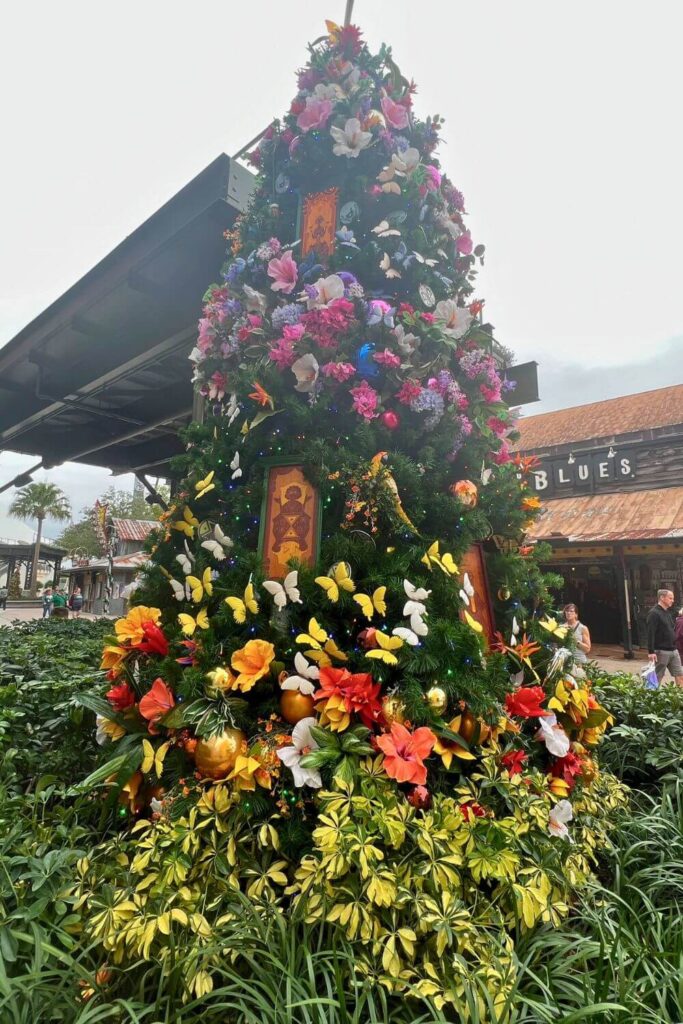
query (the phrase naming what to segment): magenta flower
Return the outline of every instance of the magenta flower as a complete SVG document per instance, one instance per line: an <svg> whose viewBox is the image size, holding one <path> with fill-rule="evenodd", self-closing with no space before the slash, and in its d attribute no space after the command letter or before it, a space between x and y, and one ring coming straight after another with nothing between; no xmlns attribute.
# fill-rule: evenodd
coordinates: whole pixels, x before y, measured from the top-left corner
<svg viewBox="0 0 683 1024"><path fill-rule="evenodd" d="M420 385L414 381L410 380L406 380L399 391L396 395L397 400L402 404L406 405L410 405L413 400L421 393L422 389Z"/></svg>
<svg viewBox="0 0 683 1024"><path fill-rule="evenodd" d="M321 371L324 376L332 378L339 383L343 383L357 372L352 364L340 362L330 362L321 366Z"/></svg>
<svg viewBox="0 0 683 1024"><path fill-rule="evenodd" d="M368 421L377 417L378 413L376 411L379 396L375 390L370 386L366 380L364 380L354 388L350 389L350 393L353 397L353 404L351 408Z"/></svg>
<svg viewBox="0 0 683 1024"><path fill-rule="evenodd" d="M508 424L499 418L491 415L486 421L486 425L496 436L500 437L504 436L508 429Z"/></svg>
<svg viewBox="0 0 683 1024"><path fill-rule="evenodd" d="M441 184L441 175L437 168L433 165L428 165L425 167L426 175L425 184L427 189L430 191L434 191L438 190Z"/></svg>
<svg viewBox="0 0 683 1024"><path fill-rule="evenodd" d="M481 384L479 389L485 400L490 403L495 403L501 401L501 391L500 386L493 388L491 388L484 384Z"/></svg>
<svg viewBox="0 0 683 1024"><path fill-rule="evenodd" d="M470 255L473 250L473 242L469 231L466 231L458 237L455 246L458 253L462 255Z"/></svg>
<svg viewBox="0 0 683 1024"><path fill-rule="evenodd" d="M374 361L388 368L396 368L401 365L401 361L400 357L386 348L385 348L383 352L378 352L373 355Z"/></svg>
<svg viewBox="0 0 683 1024"><path fill-rule="evenodd" d="M278 258L271 259L268 265L267 271L269 277L273 278L272 290L290 294L296 286L298 275L298 267L292 256L291 250L287 250Z"/></svg>
<svg viewBox="0 0 683 1024"><path fill-rule="evenodd" d="M197 346L200 351L205 354L213 348L216 331L208 318L201 318L198 323L199 329Z"/></svg>
<svg viewBox="0 0 683 1024"><path fill-rule="evenodd" d="M329 99L320 99L313 97L309 97L306 101L306 107L299 115L297 119L297 125L304 133L314 129L324 127L332 112L333 105Z"/></svg>
<svg viewBox="0 0 683 1024"><path fill-rule="evenodd" d="M408 112L406 108L399 103L394 102L385 92L381 99L381 107L387 124L392 128L399 130L405 129L408 125Z"/></svg>

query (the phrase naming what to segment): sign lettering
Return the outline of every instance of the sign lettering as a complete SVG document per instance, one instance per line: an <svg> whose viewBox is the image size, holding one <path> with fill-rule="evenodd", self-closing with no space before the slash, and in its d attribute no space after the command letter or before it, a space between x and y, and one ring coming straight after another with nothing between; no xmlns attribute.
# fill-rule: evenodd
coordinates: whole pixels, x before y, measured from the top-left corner
<svg viewBox="0 0 683 1024"><path fill-rule="evenodd" d="M635 479L635 462L632 454L622 455L610 449L612 453L598 452L572 456L570 461L568 457L544 460L542 467L532 472L532 485L535 492L548 497L556 493L591 493L595 490Z"/></svg>

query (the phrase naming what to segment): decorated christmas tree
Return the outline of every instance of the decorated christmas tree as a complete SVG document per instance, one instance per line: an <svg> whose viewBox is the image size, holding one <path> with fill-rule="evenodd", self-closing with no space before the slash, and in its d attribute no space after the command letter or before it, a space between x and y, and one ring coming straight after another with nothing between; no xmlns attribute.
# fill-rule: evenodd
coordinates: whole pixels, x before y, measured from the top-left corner
<svg viewBox="0 0 683 1024"><path fill-rule="evenodd" d="M483 252L466 227L464 200L435 157L442 125L439 115L420 119L413 110L414 85L402 76L387 47L372 55L355 26L333 27L311 49L287 115L270 126L249 159L259 172L250 208L230 233L221 280L208 289L193 357L195 386L205 399L205 421L190 426L179 491L154 541L151 567L103 657L111 685L99 706L99 730L124 819L136 816L129 853L99 869L85 868L81 891L93 904L93 935L116 963L137 955L164 955L173 927L197 950L196 971L186 984L197 993L212 985L207 936L220 933L230 891L285 914L298 906L309 921L327 922L358 944L358 968L391 989L455 1005L475 978L502 1000L512 981L510 930L560 918L589 865L619 791L598 774L592 751L608 718L577 673L525 532L540 504L527 485L533 462L512 456L514 391L473 287ZM114 904L131 912L103 915L100 883L104 873Z"/></svg>

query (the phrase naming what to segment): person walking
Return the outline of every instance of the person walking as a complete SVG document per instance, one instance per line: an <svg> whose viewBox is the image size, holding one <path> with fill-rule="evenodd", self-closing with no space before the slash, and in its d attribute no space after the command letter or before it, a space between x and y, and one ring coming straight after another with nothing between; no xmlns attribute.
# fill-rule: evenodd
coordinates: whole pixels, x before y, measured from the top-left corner
<svg viewBox="0 0 683 1024"><path fill-rule="evenodd" d="M74 618L79 619L83 606L83 596L80 589L77 585L72 592L69 601L69 607L73 614Z"/></svg>
<svg viewBox="0 0 683 1024"><path fill-rule="evenodd" d="M58 588L54 594L53 599L53 609L52 614L57 618L68 618L67 598L62 588Z"/></svg>
<svg viewBox="0 0 683 1024"><path fill-rule="evenodd" d="M660 589L657 593L658 602L650 611L647 618L648 652L649 661L654 664L657 678L660 683L667 668L678 686L683 687L683 663L676 642L674 619L671 609L674 602L674 595L672 591L665 589Z"/></svg>
<svg viewBox="0 0 683 1024"><path fill-rule="evenodd" d="M5 611L8 597L8 589L4 584L0 589L0 610Z"/></svg>
<svg viewBox="0 0 683 1024"><path fill-rule="evenodd" d="M676 646L683 663L683 606L679 610L675 626L675 638Z"/></svg>
<svg viewBox="0 0 683 1024"><path fill-rule="evenodd" d="M52 612L53 600L52 587L46 587L43 593L42 599L43 615L43 619L49 618Z"/></svg>
<svg viewBox="0 0 683 1024"><path fill-rule="evenodd" d="M588 661L588 655L591 649L591 642L590 633L588 627L581 623L579 619L577 606L573 603L566 604L563 609L565 620L570 632L573 636L576 648L574 655L575 661L584 664Z"/></svg>

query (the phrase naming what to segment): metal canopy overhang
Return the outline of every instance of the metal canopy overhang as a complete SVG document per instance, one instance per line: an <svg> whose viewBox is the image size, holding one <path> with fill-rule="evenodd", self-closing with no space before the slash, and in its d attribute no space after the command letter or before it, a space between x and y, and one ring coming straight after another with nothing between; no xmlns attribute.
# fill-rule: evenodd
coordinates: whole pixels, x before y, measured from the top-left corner
<svg viewBox="0 0 683 1024"><path fill-rule="evenodd" d="M251 173L225 155L220 156L0 350L0 449L40 456L46 468L69 461L110 468L115 472L148 472L168 476L168 460L183 450L177 432L191 417L193 397L188 358L196 337L196 325L207 284L216 279L224 257L224 232L247 205L253 182Z"/></svg>

